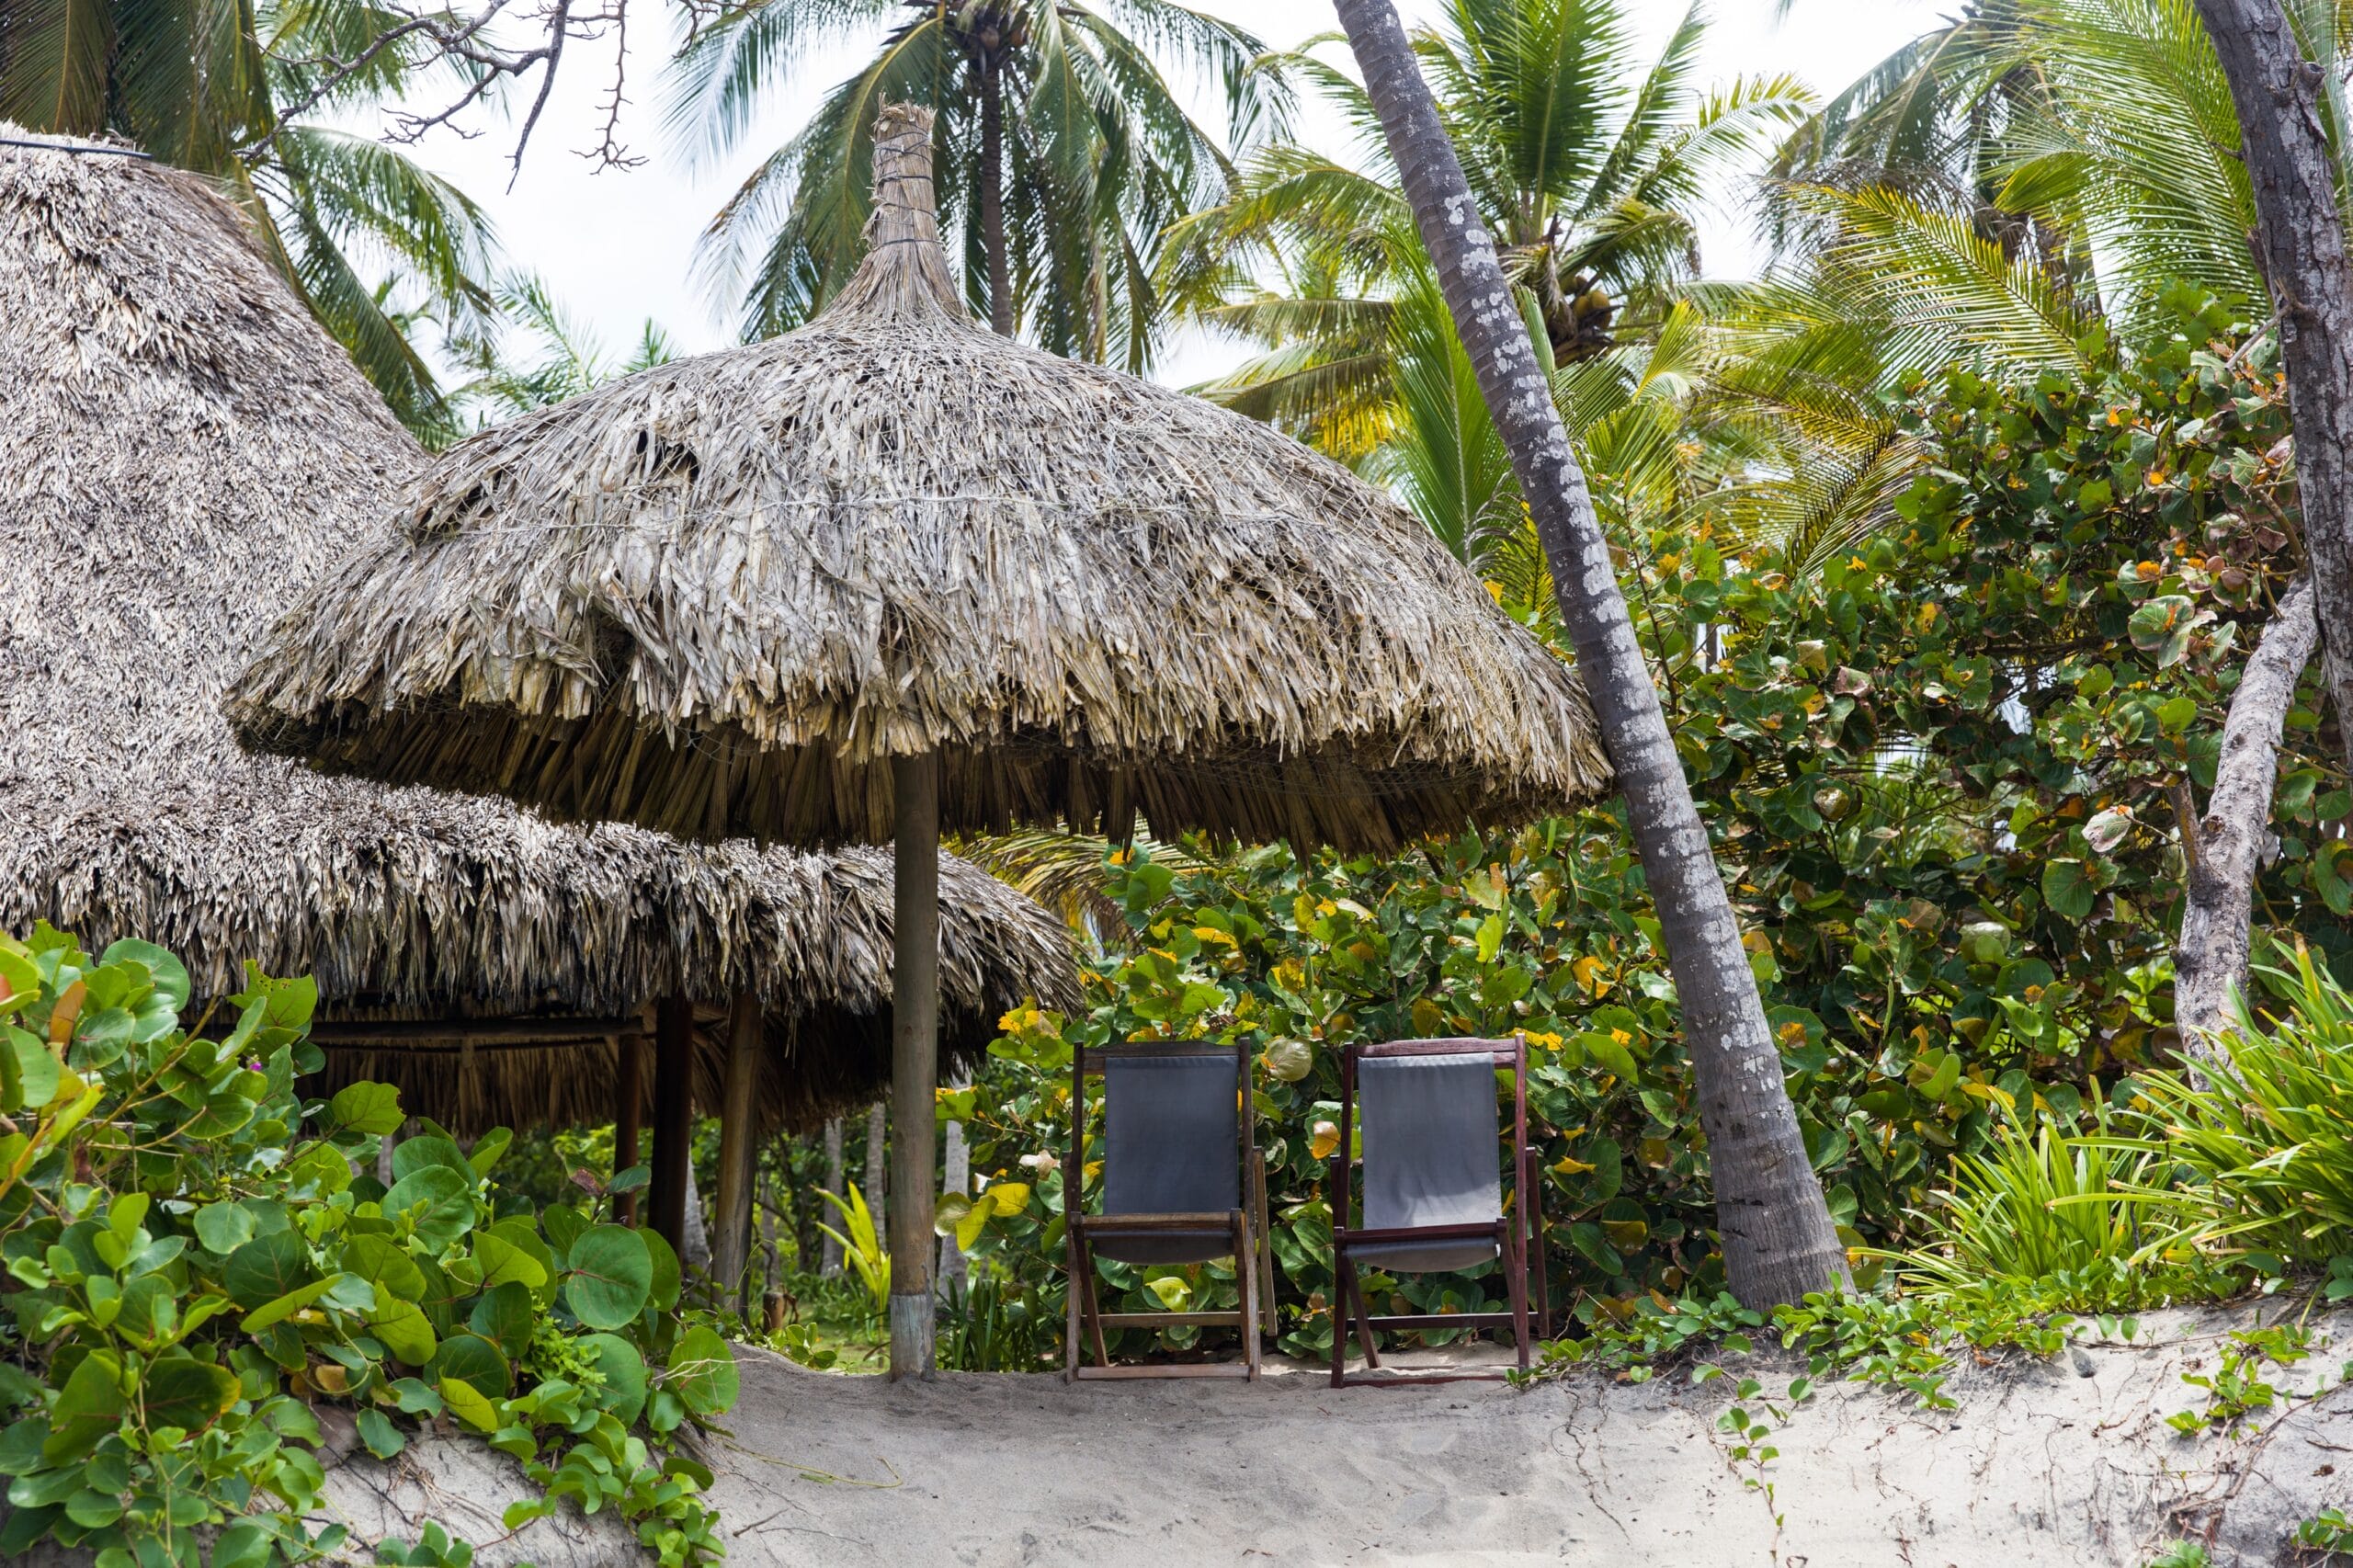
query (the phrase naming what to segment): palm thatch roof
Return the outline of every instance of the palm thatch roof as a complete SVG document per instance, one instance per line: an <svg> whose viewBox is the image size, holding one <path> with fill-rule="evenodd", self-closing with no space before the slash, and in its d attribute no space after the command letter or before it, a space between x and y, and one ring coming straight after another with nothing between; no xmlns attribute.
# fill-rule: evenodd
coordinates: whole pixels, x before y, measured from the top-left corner
<svg viewBox="0 0 2353 1568"><path fill-rule="evenodd" d="M632 827L563 828L499 802L333 778L238 750L217 707L222 689L296 587L382 523L425 456L256 251L233 210L198 178L128 157L0 145L0 930L46 917L97 943L134 933L181 953L204 994L234 990L247 959L276 973L313 972L343 1018L621 1017L658 994L683 993L716 1006L749 987L768 1007L773 1115L799 1120L871 1095L886 1077L892 865L879 849L813 857L732 843L690 848ZM943 994L954 1050L983 1049L998 1014L1027 995L1067 999L1074 983L1066 932L1049 914L972 868L944 864ZM499 1115L609 1111L611 1074L582 1057L485 1056L482 1081L462 1083L419 1054L411 1108L458 1119L460 1090ZM428 1030L404 1040L420 1053L436 1044Z"/></svg>
<svg viewBox="0 0 2353 1568"><path fill-rule="evenodd" d="M1345 470L1259 423L1131 377L1023 347L971 322L948 275L931 206L927 113L891 108L877 139L877 210L862 270L816 322L777 340L654 369L465 442L438 460L410 497L397 530L304 592L232 696L231 715L247 744L382 778L507 794L568 819L630 821L681 835L815 843L882 840L892 830L891 756L940 753L942 826L988 830L1059 822L1124 836L1140 809L1154 827L1379 848L1427 831L1533 817L1597 793L1609 777L1583 688L1407 511Z"/></svg>

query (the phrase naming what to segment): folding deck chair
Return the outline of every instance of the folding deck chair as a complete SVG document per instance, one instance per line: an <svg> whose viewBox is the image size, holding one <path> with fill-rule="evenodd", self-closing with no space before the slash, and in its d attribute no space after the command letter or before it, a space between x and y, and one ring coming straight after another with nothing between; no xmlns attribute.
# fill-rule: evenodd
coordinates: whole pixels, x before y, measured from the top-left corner
<svg viewBox="0 0 2353 1568"><path fill-rule="evenodd" d="M1267 1237L1265 1174L1250 1112L1249 1050L1245 1046L1189 1040L1078 1049L1073 1062L1071 1151L1065 1173L1068 1293L1066 1376L1072 1379L1259 1375L1262 1333L1275 1333L1271 1255ZM1102 1312L1097 1297L1095 1263L1097 1256L1142 1266L1200 1262L1233 1256L1243 1297L1238 1309L1216 1312ZM1105 1347L1104 1329L1187 1325L1235 1327L1244 1340L1245 1363L1113 1366ZM1086 1080L1098 1074L1105 1080L1101 1214L1084 1213ZM1081 1365L1081 1335L1092 1345L1095 1365Z"/></svg>
<svg viewBox="0 0 2353 1568"><path fill-rule="evenodd" d="M1345 1386L1349 1324L1370 1370L1381 1368L1373 1333L1378 1329L1511 1329L1521 1370L1531 1365L1529 1265L1535 1261L1534 1320L1540 1333L1550 1314L1542 1262L1540 1183L1527 1133L1526 1039L1509 1040L1413 1040L1347 1047L1343 1055L1339 1139L1329 1187L1334 1209L1336 1318L1332 1349L1332 1386ZM1369 1315L1358 1274L1367 1267L1392 1273L1445 1272L1469 1268L1499 1258L1503 1266L1509 1312ZM1514 1087L1510 1155L1515 1200L1507 1210L1503 1201L1498 1167L1497 1068L1509 1068ZM1350 1224L1352 1132L1361 1114L1362 1221ZM1501 1379L1500 1371L1355 1380L1372 1386Z"/></svg>

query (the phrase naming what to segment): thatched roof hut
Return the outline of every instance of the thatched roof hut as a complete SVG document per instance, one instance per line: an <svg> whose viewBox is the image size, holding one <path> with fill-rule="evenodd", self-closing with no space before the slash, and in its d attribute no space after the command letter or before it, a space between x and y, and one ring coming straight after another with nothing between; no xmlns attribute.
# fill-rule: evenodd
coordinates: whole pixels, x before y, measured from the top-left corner
<svg viewBox="0 0 2353 1568"><path fill-rule="evenodd" d="M1124 835L1139 808L1154 826L1374 848L1470 821L1521 821L1596 794L1608 773L1582 688L1394 499L1265 425L1129 376L1024 347L972 323L947 272L931 209L926 116L887 108L877 159L901 159L878 193L872 247L858 276L814 324L776 340L650 369L466 442L441 459L410 498L398 530L305 592L235 692L231 712L248 744L311 757L328 768L514 796L569 819L631 821L677 834L808 843L883 841L892 830L890 758L938 754L943 823L982 829L1062 821Z"/></svg>
<svg viewBox="0 0 2353 1568"><path fill-rule="evenodd" d="M870 1096L888 1074L892 861L884 850L808 856L733 843L690 849L634 827L562 828L498 802L335 778L237 749L217 708L219 694L295 588L382 523L426 457L259 255L232 209L199 179L127 155L0 147L0 930L46 917L98 942L134 933L182 953L204 992L233 990L246 959L278 973L313 971L335 1007L324 1033L398 1049L335 1055L331 1072L402 1081L412 1105L464 1126L611 1115L610 1034L653 996L684 992L715 1017L735 991L755 990L767 1005L767 1111L797 1121ZM972 868L943 860L949 899L940 952L953 1046L983 1048L1001 1012L1029 994L1063 999L1073 985L1066 933L1051 916Z"/></svg>

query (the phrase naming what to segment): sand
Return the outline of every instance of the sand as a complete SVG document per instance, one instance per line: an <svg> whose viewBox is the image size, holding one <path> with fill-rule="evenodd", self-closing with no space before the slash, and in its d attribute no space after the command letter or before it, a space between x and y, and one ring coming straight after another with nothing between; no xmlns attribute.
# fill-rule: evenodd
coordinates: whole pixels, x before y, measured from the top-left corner
<svg viewBox="0 0 2353 1568"><path fill-rule="evenodd" d="M2163 1418L2204 1401L2181 1372L2212 1367L2222 1333L2282 1312L2277 1305L2222 1312L2151 1314L2134 1346L2087 1339L2078 1355L1961 1367L1950 1384L1959 1410L1926 1413L1904 1394L1843 1383L1824 1388L1777 1426L1770 1498L1730 1461L1717 1422L1731 1390L1680 1376L1626 1385L1589 1372L1526 1391L1480 1384L1335 1391L1305 1370L1241 1381L1065 1384L1055 1377L949 1375L920 1384L812 1372L758 1349L742 1350L743 1398L709 1450L734 1563L1055 1568L1195 1564L1672 1564L1967 1568L2144 1564L2162 1544L2186 1535L2211 1541L2217 1564L2282 1563L2287 1531L2322 1506L2352 1499L2353 1392L2298 1402L2238 1436L2178 1437ZM504 1541L488 1522L526 1483L479 1448L426 1442L388 1469L358 1454L335 1472L336 1491L361 1530L429 1514L484 1542L477 1568L530 1560L546 1568L605 1568L644 1562L634 1541L602 1520L556 1520ZM2302 1390L2341 1376L2343 1349L2268 1380ZM1767 1353L1742 1368L1777 1393L1802 1367ZM2353 1347L2353 1320L2333 1336Z"/></svg>

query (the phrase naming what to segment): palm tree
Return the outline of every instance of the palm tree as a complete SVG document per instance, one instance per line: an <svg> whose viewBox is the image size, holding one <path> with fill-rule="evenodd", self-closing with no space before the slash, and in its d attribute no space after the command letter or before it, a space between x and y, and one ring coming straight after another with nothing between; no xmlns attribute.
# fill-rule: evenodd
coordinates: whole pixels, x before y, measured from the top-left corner
<svg viewBox="0 0 2353 1568"><path fill-rule="evenodd" d="M1544 375L1523 318L1507 308L1513 289L1462 165L1390 0L1338 0L1338 10L1443 293L1514 468L1551 568L1560 617L1573 642L1616 770L1677 983L1709 1149L1729 1284L1745 1305L1763 1308L1845 1282L1845 1259L1783 1085L1781 1064L1741 941L1741 933L1671 738L1582 472L1551 397L1528 395Z"/></svg>
<svg viewBox="0 0 2353 1568"><path fill-rule="evenodd" d="M651 318L643 322L632 351L616 362L589 326L570 316L540 277L524 273L504 279L493 293L495 314L449 339L449 355L470 378L449 392L452 411L472 414L475 431L500 419L566 401L610 380L670 362L676 355L666 334ZM530 351L529 358L518 358L508 333L518 333Z"/></svg>
<svg viewBox="0 0 2353 1568"><path fill-rule="evenodd" d="M790 63L811 50L844 38L874 37L877 51L864 68L829 91L810 120L745 182L710 225L702 267L718 292L740 292L745 336L766 336L807 321L850 276L863 252L873 120L883 102L915 102L935 110L939 215L961 238L968 296L1000 334L1025 330L1050 350L1144 369L1154 354L1163 317L1153 279L1162 230L1223 190L1232 166L1217 140L1185 112L1156 58L1225 80L1231 140L1238 146L1282 127L1289 101L1280 76L1249 68L1264 49L1249 32L1166 0L751 0L695 36L674 63L672 129L699 151L718 153L735 147Z"/></svg>
<svg viewBox="0 0 2353 1568"><path fill-rule="evenodd" d="M490 305L482 282L495 245L489 221L461 192L389 147L343 131L280 118L278 105L300 102L332 113L390 95L420 62L395 43L376 51L368 68L331 80L322 61L360 58L403 18L359 0L193 9L145 0L0 0L0 118L50 134L120 136L158 159L216 179L244 213L263 248L326 329L346 347L402 420L428 437L447 426L448 411L408 327L421 316L460 326ZM366 263L387 267L421 285L426 297L408 312L368 279Z"/></svg>
<svg viewBox="0 0 2353 1568"><path fill-rule="evenodd" d="M1526 292L1556 363L1574 364L1654 327L1697 269L1696 209L1710 177L1795 126L1813 103L1790 77L1745 79L1707 97L1692 87L1705 26L1695 6L1645 70L1635 58L1629 8L1620 0L1451 0L1440 28L1415 35L1414 48L1438 91L1441 114L1512 281ZM1363 87L1314 55L1320 38L1289 59L1290 68L1313 81L1366 140L1362 168L1298 147L1271 147L1247 159L1229 199L1181 223L1173 236L1166 282L1189 314L1265 346L1268 352L1203 392L1313 439L1345 432L1361 445L1325 448L1353 460L1378 443L1397 389L1387 367L1415 347L1382 330L1397 301L1419 285L1413 222Z"/></svg>

